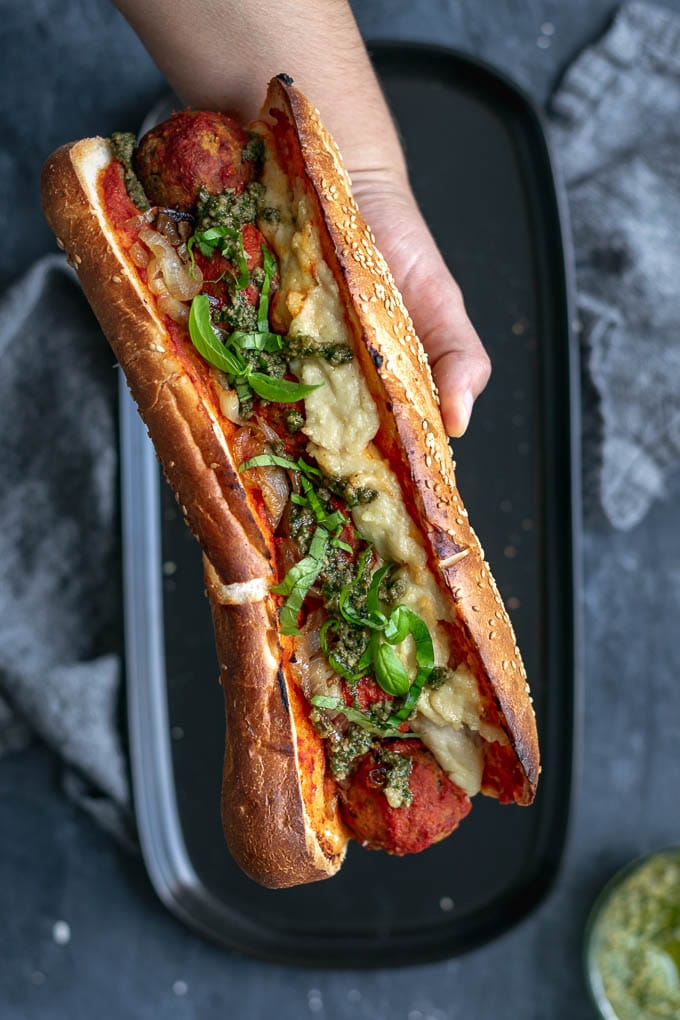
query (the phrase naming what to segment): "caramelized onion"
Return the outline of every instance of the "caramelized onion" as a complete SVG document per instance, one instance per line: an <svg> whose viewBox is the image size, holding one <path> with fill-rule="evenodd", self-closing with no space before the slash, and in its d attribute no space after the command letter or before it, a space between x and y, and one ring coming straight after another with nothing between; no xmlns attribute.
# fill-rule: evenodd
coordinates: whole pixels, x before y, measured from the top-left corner
<svg viewBox="0 0 680 1020"><path fill-rule="evenodd" d="M182 325L186 325L189 317L189 309L185 304L166 293L158 298L158 308L161 313L166 315L174 321Z"/></svg>
<svg viewBox="0 0 680 1020"><path fill-rule="evenodd" d="M193 299L201 290L203 279L200 269L196 266L192 269L182 261L169 239L157 231L144 226L139 233L140 240L151 249L156 261L169 295L177 300L186 301Z"/></svg>
<svg viewBox="0 0 680 1020"><path fill-rule="evenodd" d="M237 425L241 425L242 421L239 411L239 401L238 396L235 390L230 388L224 388L219 390L219 402L221 411L227 419Z"/></svg>
<svg viewBox="0 0 680 1020"><path fill-rule="evenodd" d="M246 485L260 490L266 508L268 522L273 532L277 528L287 503L289 494L289 486L286 471L280 467L268 466L249 469L242 476ZM268 436L261 425L248 425L238 430L234 435L233 442L237 462L241 463L255 456L272 452Z"/></svg>
<svg viewBox="0 0 680 1020"><path fill-rule="evenodd" d="M154 221L157 213L157 207L151 207L147 210L139 213L126 220L124 226L129 229L136 229Z"/></svg>
<svg viewBox="0 0 680 1020"><path fill-rule="evenodd" d="M130 248L130 255L133 262L140 267L145 267L149 264L150 256L148 250L143 245L136 241Z"/></svg>

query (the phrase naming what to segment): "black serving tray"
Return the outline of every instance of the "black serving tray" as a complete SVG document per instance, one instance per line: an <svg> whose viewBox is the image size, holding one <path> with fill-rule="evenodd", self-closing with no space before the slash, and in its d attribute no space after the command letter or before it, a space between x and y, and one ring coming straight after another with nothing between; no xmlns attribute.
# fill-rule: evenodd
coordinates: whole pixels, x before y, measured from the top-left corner
<svg viewBox="0 0 680 1020"><path fill-rule="evenodd" d="M128 703L135 805L144 858L157 893L172 911L197 930L227 946L279 962L330 967L399 966L449 957L500 933L528 913L544 895L556 875L564 845L571 799L579 638L575 602L578 555L577 374L575 345L571 342L567 259L558 188L539 113L515 86L489 68L451 51L414 45L380 44L370 50L402 133L415 191L494 362L493 379L477 406L467 437L455 444L461 490L513 618L532 686L542 747L544 771L535 805L528 810L477 797L471 814L454 836L420 855L399 859L352 845L342 872L331 880L291 890L267 891L246 878L232 861L223 840L219 812L224 723L208 607L203 595L200 555L159 472L152 448L126 392L121 407Z"/></svg>

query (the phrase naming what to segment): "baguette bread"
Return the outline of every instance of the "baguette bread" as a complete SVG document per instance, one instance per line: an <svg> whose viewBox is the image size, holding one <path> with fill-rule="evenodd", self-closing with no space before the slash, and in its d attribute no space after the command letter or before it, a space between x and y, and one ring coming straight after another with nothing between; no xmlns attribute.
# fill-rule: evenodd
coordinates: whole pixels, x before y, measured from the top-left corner
<svg viewBox="0 0 680 1020"><path fill-rule="evenodd" d="M457 489L451 457L427 360L389 271L355 203L340 154L311 105L283 74L271 81L260 121L250 127L264 143L263 186L277 216L257 223L279 263L278 316L289 333L339 331L351 350L352 364L332 369L318 357L297 357L288 367L310 390L304 397L306 453L318 474L370 481L373 502L350 511L358 536L369 542L376 566L394 562L405 580L407 602L428 622L438 667L448 671L443 689L424 687L409 719L409 740L392 740L385 762L418 739L425 747L410 759L412 798L429 788L425 777L432 755L464 798L478 791L523 805L532 802L539 774L538 737L524 669L509 619ZM170 484L203 551L206 588L212 611L227 719L222 810L226 838L234 859L263 886L284 887L331 876L341 866L349 837L399 853L421 846L401 834L391 843L376 841L351 788L351 770L328 766L328 712L311 710L308 648L318 657L318 614L307 612L299 634L281 626L282 594L271 590L285 582L276 531L234 445L245 424L225 405L224 376L210 367L151 290L102 182L113 158L110 141L96 137L62 147L47 160L41 182L46 217L81 279L84 290L126 376ZM446 834L428 803L429 843ZM408 827L408 800L386 811ZM337 693L339 677L325 679Z"/></svg>

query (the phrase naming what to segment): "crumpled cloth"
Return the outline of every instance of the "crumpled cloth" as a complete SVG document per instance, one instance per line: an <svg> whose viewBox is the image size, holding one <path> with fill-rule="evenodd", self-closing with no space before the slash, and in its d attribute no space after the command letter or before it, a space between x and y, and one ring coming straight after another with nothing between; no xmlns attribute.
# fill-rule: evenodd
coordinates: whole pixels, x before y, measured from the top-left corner
<svg viewBox="0 0 680 1020"><path fill-rule="evenodd" d="M54 254L42 259L0 299L0 755L20 748L35 737L47 743L64 762L64 788L105 827L126 841L132 831L121 700L121 599L115 406L118 369L64 257ZM593 496L616 527L632 527L663 490L664 477L678 462L680 440L680 117L680 22L665 11L635 3L623 9L605 38L579 58L566 76L554 101L554 132L569 193L575 241L581 334L587 353L588 380L598 397L597 456L585 458Z"/></svg>
<svg viewBox="0 0 680 1020"><path fill-rule="evenodd" d="M666 477L680 465L680 19L667 10L637 2L623 7L606 35L577 59L565 76L552 102L553 124L557 155L567 187L575 250L579 327L587 375L596 402L585 401L584 498L587 511L599 507L613 526L627 530L640 522L655 499L664 495Z"/></svg>
<svg viewBox="0 0 680 1020"><path fill-rule="evenodd" d="M128 833L129 794L126 761L121 741L120 698L120 555L118 532L115 400L117 371L114 357L81 293L75 274L60 254L43 257L0 301L0 562L0 754L23 747L31 737L38 737L58 753L67 767L63 778L67 791L96 817L100 824L124 839Z"/></svg>

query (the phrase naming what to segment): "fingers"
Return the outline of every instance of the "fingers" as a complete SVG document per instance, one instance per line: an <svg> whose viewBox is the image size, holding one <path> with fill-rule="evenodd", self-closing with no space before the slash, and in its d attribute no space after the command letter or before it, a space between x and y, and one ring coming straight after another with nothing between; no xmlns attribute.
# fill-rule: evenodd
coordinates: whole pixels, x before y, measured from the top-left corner
<svg viewBox="0 0 680 1020"><path fill-rule="evenodd" d="M491 372L491 362L474 327L468 317L461 297L451 292L449 312L436 317L429 328L422 331L424 345L428 354L435 383L439 392L443 420L448 435L458 437L463 435L468 425L474 402L487 385Z"/></svg>
<svg viewBox="0 0 680 1020"><path fill-rule="evenodd" d="M371 185L364 190L359 203L389 264L429 359L435 383L439 392L442 415L447 435L461 437L468 425L474 402L489 381L492 364L467 314L460 289L451 275L411 194L387 195Z"/></svg>

